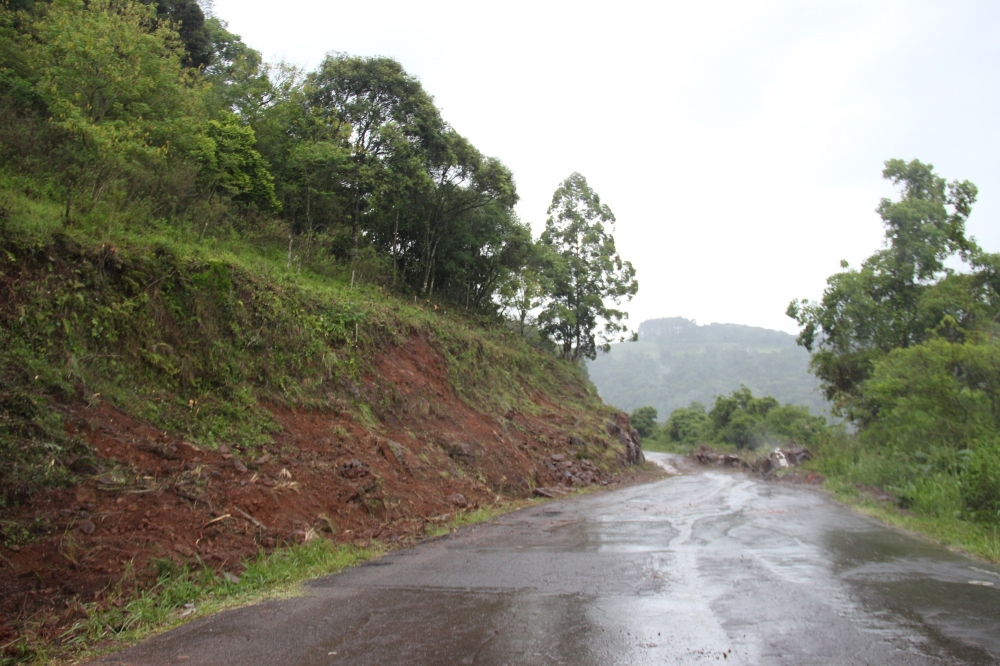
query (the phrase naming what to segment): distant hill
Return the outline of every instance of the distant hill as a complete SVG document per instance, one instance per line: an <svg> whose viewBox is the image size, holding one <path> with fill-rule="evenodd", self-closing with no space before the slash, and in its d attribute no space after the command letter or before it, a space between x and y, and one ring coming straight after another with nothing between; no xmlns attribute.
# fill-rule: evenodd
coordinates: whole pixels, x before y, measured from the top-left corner
<svg viewBox="0 0 1000 666"><path fill-rule="evenodd" d="M729 393L745 383L756 395L772 395L781 402L808 406L813 413L827 415L829 406L820 393L818 380L809 372L809 353L796 344L795 336L780 331L735 324L712 324L701 326L691 320L676 317L644 321L639 328L639 341L612 345L611 351L588 364L589 375L604 401L627 411L646 405L656 407L662 421L674 410L696 401L710 407L716 395Z"/></svg>

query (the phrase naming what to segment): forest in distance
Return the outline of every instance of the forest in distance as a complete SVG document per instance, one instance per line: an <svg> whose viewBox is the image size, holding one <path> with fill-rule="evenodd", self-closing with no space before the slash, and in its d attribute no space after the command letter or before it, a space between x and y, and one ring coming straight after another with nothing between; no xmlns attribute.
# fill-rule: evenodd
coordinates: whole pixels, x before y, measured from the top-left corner
<svg viewBox="0 0 1000 666"><path fill-rule="evenodd" d="M587 363L588 374L604 400L628 412L643 406L653 406L664 419L677 409L696 403L710 405L716 397L746 386L759 395L771 395L780 402L807 406L815 415L829 415L830 406L821 393L819 381L809 370L810 354L796 342L796 337L784 332L735 324L718 324L700 325L681 316L643 321L637 328L638 340L612 345L608 352Z"/></svg>

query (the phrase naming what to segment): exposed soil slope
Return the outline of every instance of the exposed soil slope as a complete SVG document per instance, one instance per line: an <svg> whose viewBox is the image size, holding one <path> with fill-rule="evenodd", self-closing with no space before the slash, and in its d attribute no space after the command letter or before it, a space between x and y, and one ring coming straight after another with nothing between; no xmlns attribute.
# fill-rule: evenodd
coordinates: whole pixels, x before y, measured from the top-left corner
<svg viewBox="0 0 1000 666"><path fill-rule="evenodd" d="M53 638L82 616L81 602L101 601L125 575L145 585L155 580L157 560L206 565L239 574L241 561L258 553L319 536L340 542L397 541L418 537L459 511L529 495L537 489L609 484L642 458L637 438L625 415L603 406L576 370L568 372L555 361L515 340L520 367L490 368L491 361L507 343L467 328L460 335L436 329L433 311L424 318L392 323L394 334L378 336L366 347L329 346L359 369L352 374L335 365L321 391L286 399L250 385L271 426L265 442L180 433L175 409L167 425L136 417L123 405L104 400L99 389L118 395L132 381L138 394L149 394L149 366L121 364L113 386L103 388L92 371L64 371L71 391L30 386L36 375L16 373L9 355L3 370L9 384L0 390L0 417L8 435L27 448L58 440L66 474L19 495L8 494L8 504L0 508L5 533L0 550L0 646L28 626ZM86 250L45 248L56 271L43 271L37 252L21 258L0 277L0 317L8 326L8 352L29 335L18 333L16 320L42 289L58 294L64 281L79 280ZM148 340L85 343L53 334L54 345L28 361L92 355L105 344L104 354L127 357L128 348L155 349ZM17 411L26 402L44 407L61 420L63 432L55 435ZM507 390L520 387L520 394L500 401L489 395L490 372L504 372ZM113 279L100 283L102 299L113 299L117 280L130 279L126 260L120 260ZM545 374L563 373L555 383L540 382L525 373L536 362ZM156 329L177 332L182 324L166 321L154 298L151 308L162 320ZM221 331L220 337L238 335L218 321L203 321L197 323ZM165 384L175 402L187 395L182 384ZM161 267L161 274L182 273L183 265ZM0 486L17 489L17 479L7 478ZM459 358L477 358L456 369ZM198 408L194 397L188 404L193 415Z"/></svg>

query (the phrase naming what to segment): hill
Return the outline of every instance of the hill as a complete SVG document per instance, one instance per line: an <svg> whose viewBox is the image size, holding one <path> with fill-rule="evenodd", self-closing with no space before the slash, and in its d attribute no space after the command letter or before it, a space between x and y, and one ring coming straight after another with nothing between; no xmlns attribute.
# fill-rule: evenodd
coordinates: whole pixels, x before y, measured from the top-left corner
<svg viewBox="0 0 1000 666"><path fill-rule="evenodd" d="M710 406L715 396L728 393L746 384L756 395L772 395L783 403L806 405L816 414L826 414L829 407L818 390L818 381L809 371L809 353L796 344L795 337L784 332L735 324L698 325L694 321L679 317L644 321L640 326L638 341L613 345L610 352L587 364L588 372L602 398L612 405L628 411L647 405L654 406L663 420L675 409L697 402Z"/></svg>
<svg viewBox="0 0 1000 666"><path fill-rule="evenodd" d="M0 564L0 613L12 623L0 626L8 641L19 632L53 639L100 606L129 600L108 590L148 590L165 566L203 566L238 577L247 559L322 535L335 544L388 543L422 537L460 513L529 497L537 487L571 488L611 482L642 457L625 415L603 404L575 365L531 346L502 325L451 312L436 302L398 298L377 285L355 283L337 262L300 272L286 269L278 247L265 239L191 242L188 235L150 234L148 229L95 239L93 229L63 228L58 205L8 188L0 256Z"/></svg>

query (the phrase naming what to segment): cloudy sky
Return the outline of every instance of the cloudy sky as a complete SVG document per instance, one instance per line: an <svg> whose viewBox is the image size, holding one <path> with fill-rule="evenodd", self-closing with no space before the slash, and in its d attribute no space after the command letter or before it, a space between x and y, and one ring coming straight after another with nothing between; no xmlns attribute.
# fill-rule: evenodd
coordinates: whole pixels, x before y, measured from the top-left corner
<svg viewBox="0 0 1000 666"><path fill-rule="evenodd" d="M992 0L809 1L757 0L572 0L369 0L362 2L215 0L214 12L269 60L283 59L311 70L330 51L395 57L433 94L446 119L485 153L501 158L514 172L521 197L518 212L539 233L553 189L570 173L580 171L616 214L618 251L637 268L641 292L628 306L633 324L658 316L685 316L701 323L732 322L795 331L784 311L792 297L818 297L842 258L856 265L880 246L883 232L874 210L880 198L894 193L881 179L882 161L895 157L931 162L946 179L971 179L981 190L968 229L988 251L1000 251L1000 113L1000 4Z"/></svg>

